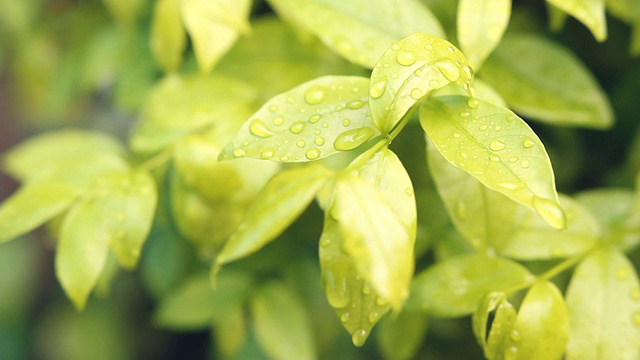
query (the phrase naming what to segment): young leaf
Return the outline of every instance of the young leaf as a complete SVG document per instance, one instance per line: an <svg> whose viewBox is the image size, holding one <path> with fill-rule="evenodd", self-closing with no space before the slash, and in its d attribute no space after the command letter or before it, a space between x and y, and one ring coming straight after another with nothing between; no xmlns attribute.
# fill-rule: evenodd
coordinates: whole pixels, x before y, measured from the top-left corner
<svg viewBox="0 0 640 360"><path fill-rule="evenodd" d="M480 75L483 79L497 90L514 110L523 115L541 121L556 124L597 128L609 128L613 122L613 113L607 97L587 67L578 59L564 48L540 36L530 33L505 36L500 44L485 62Z"/></svg>
<svg viewBox="0 0 640 360"><path fill-rule="evenodd" d="M182 62L183 53L186 47L186 33L180 15L180 0L158 0L154 6L153 21L152 19L150 46L155 60L165 72L174 72L178 70Z"/></svg>
<svg viewBox="0 0 640 360"><path fill-rule="evenodd" d="M560 229L566 228L566 219L559 205L551 163L542 143L528 125L508 109L473 98L458 96L449 96L430 99L422 103L420 110L420 121L423 128L438 150L448 161L458 168L468 172L485 185L538 212L550 225Z"/></svg>
<svg viewBox="0 0 640 360"><path fill-rule="evenodd" d="M570 335L567 350L567 359L611 359L622 358L635 359L640 357L640 344L637 340L640 336L640 283L633 265L620 251L611 249L601 249L592 253L579 264L572 277L566 296L570 319Z"/></svg>
<svg viewBox="0 0 640 360"><path fill-rule="evenodd" d="M57 215L69 207L79 194L79 192L71 186L66 184L52 183L25 185L0 205L0 243L6 242L30 231L43 224Z"/></svg>
<svg viewBox="0 0 640 360"><path fill-rule="evenodd" d="M251 301L251 307L253 318L253 324L258 342L266 353L275 360L296 360L317 359L312 330L303 305L294 292L281 283L272 282L260 288L254 295Z"/></svg>
<svg viewBox="0 0 640 360"><path fill-rule="evenodd" d="M470 63L477 71L486 58L494 49L500 41L508 25L511 13L511 0L461 0L458 5L457 23L458 37L462 51L467 57Z"/></svg>
<svg viewBox="0 0 640 360"><path fill-rule="evenodd" d="M559 9L564 11L577 19L586 26L590 30L597 41L601 42L607 39L607 29L605 11L605 0L546 0Z"/></svg>
<svg viewBox="0 0 640 360"><path fill-rule="evenodd" d="M474 313L472 318L474 333L478 342L482 346L486 359L492 359L501 358L498 354L503 348L503 343L507 336L511 334L511 329L516 318L516 310L506 298L505 294L500 292L494 292L487 294Z"/></svg>
<svg viewBox="0 0 640 360"><path fill-rule="evenodd" d="M306 166L280 172L272 178L258 195L247 211L242 222L236 231L227 242L216 259L216 267L224 264L246 256L258 250L274 239L288 227L306 208L331 174L322 164L310 164Z"/></svg>
<svg viewBox="0 0 640 360"><path fill-rule="evenodd" d="M396 43L386 50L372 71L369 89L369 104L374 121L379 130L384 134L389 134L411 107L432 91L453 83L460 85L471 95L473 91L473 71L462 53L447 41L426 33L415 33Z"/></svg>
<svg viewBox="0 0 640 360"><path fill-rule="evenodd" d="M396 41L416 32L430 33L435 36L444 37L444 32L438 21L428 9L418 1L412 0L353 0L349 1L331 0L269 0L270 4L274 7L280 16L293 22L304 29L316 35L329 47L347 59L355 63L368 68L372 68L383 52Z"/></svg>
<svg viewBox="0 0 640 360"><path fill-rule="evenodd" d="M640 2L633 0L605 0L606 9L609 14L613 15L622 20L631 24L640 21Z"/></svg>
<svg viewBox="0 0 640 360"><path fill-rule="evenodd" d="M375 289L373 289L367 281L363 281L351 257L343 251L345 239L342 235L339 224L326 212L324 225L319 248L319 256L326 297L342 324L352 337L352 342L357 346L363 346L373 327L390 308L388 302L379 296Z"/></svg>
<svg viewBox="0 0 640 360"><path fill-rule="evenodd" d="M367 89L369 81L366 77L346 76L326 76L312 80L274 97L261 107L240 129L235 137L224 149L220 155L220 160L242 157L250 157L285 162L302 162L320 159L340 151L352 150L379 134L371 118L367 104Z"/></svg>
<svg viewBox="0 0 640 360"><path fill-rule="evenodd" d="M493 291L501 291L533 280L533 275L528 272L526 268L510 260L499 258L492 258L482 254L467 254L445 260L438 263L419 274L414 278L411 289L411 296L407 304L407 308L425 311L436 316L449 317L464 316L473 312L486 294Z"/></svg>
<svg viewBox="0 0 640 360"><path fill-rule="evenodd" d="M235 42L240 34L249 32L250 28L248 20L251 8L251 0L219 0L215 1L201 0L182 0L180 4L182 18L193 43L194 49L200 70L204 73L209 73L222 56L228 51Z"/></svg>
<svg viewBox="0 0 640 360"><path fill-rule="evenodd" d="M378 327L376 341L384 359L393 360L408 360L414 358L426 335L427 327L427 320L426 316L408 311L402 311L396 316L387 316L383 318Z"/></svg>
<svg viewBox="0 0 640 360"><path fill-rule="evenodd" d="M533 360L560 359L565 350L569 333L569 319L566 305L561 293L553 283L547 282L538 282L531 287L521 305L511 331L510 336L506 337L502 348L504 358L516 360L522 359Z"/></svg>

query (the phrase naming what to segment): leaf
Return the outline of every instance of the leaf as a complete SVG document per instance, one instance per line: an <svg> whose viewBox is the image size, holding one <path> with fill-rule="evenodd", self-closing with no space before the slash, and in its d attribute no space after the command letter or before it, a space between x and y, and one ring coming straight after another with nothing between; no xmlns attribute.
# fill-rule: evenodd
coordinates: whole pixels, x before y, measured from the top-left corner
<svg viewBox="0 0 640 360"><path fill-rule="evenodd" d="M607 39L607 29L605 11L605 0L546 0L559 9L574 17L587 27L592 33L596 40L601 42Z"/></svg>
<svg viewBox="0 0 640 360"><path fill-rule="evenodd" d="M456 167L469 173L489 188L499 192L520 203L535 210L552 226L559 229L566 228L566 219L559 205L551 163L542 143L527 124L508 109L473 98L458 96L431 99L422 103L420 110L420 122L427 135L441 154Z"/></svg>
<svg viewBox="0 0 640 360"><path fill-rule="evenodd" d="M183 53L186 47L186 33L180 15L180 0L158 0L154 5L154 10L151 28L151 33L150 46L155 60L166 73L178 71L181 65Z"/></svg>
<svg viewBox="0 0 640 360"><path fill-rule="evenodd" d="M640 20L638 20L632 27L630 50L630 54L633 56L637 57L640 53Z"/></svg>
<svg viewBox="0 0 640 360"><path fill-rule="evenodd" d="M605 3L607 12L612 15L624 21L632 24L640 21L640 3L634 0L606 0Z"/></svg>
<svg viewBox="0 0 640 360"><path fill-rule="evenodd" d="M566 305L561 293L553 283L547 282L537 282L529 290L522 303L509 337L506 337L503 347L505 359L522 359L533 360L560 359L565 350L569 334L569 317Z"/></svg>
<svg viewBox="0 0 640 360"><path fill-rule="evenodd" d="M279 235L305 210L321 187L327 180L331 173L323 166L319 164L312 164L307 166L292 169L280 172L272 178L258 195L247 211L243 220L236 231L229 239L216 259L216 267L246 256L260 249Z"/></svg>
<svg viewBox="0 0 640 360"><path fill-rule="evenodd" d="M260 288L254 295L251 301L251 307L253 318L253 324L258 342L268 355L275 360L289 360L317 359L313 338L313 333L303 305L296 295L287 287L283 283L271 282Z"/></svg>
<svg viewBox="0 0 640 360"><path fill-rule="evenodd" d="M427 327L427 318L423 315L406 311L402 311L396 316L388 316L383 319L378 327L376 341L384 359L403 360L413 359L415 356L426 335Z"/></svg>
<svg viewBox="0 0 640 360"><path fill-rule="evenodd" d="M340 151L348 151L356 148L375 136L379 135L371 118L367 104L367 88L369 80L365 77L347 76L326 76L312 80L274 97L265 104L245 122L231 142L225 147L220 155L219 160L243 157L250 157L285 162L302 162L320 159Z"/></svg>
<svg viewBox="0 0 640 360"><path fill-rule="evenodd" d="M486 294L493 291L500 291L532 281L534 277L527 269L517 263L506 259L489 257L483 254L468 254L458 256L439 262L420 273L414 278L411 289L411 296L407 304L407 308L423 311L436 316L447 317L455 317L467 315L472 313Z"/></svg>
<svg viewBox="0 0 640 360"><path fill-rule="evenodd" d="M216 289L212 288L207 274L196 275L189 278L178 288L168 294L160 303L154 315L154 321L159 327L182 331L191 331L205 329L211 326L212 322L224 320L233 311L244 303L252 286L251 278L242 272L225 271L220 274L217 280Z"/></svg>
<svg viewBox="0 0 640 360"><path fill-rule="evenodd" d="M511 334L511 329L516 318L516 311L506 298L505 294L500 292L493 292L486 295L484 299L472 316L473 326L474 333L478 342L481 346L487 359L492 359L501 358L498 354L503 348L503 343L507 336Z"/></svg>
<svg viewBox="0 0 640 360"><path fill-rule="evenodd" d="M209 73L220 59L231 47L235 42L240 34L249 32L250 28L248 20L251 8L251 0L219 0L215 1L201 0L182 0L180 9L183 21L192 41L200 70L204 73Z"/></svg>
<svg viewBox="0 0 640 360"><path fill-rule="evenodd" d="M377 188L362 178L352 175L345 175L336 179L333 202L327 212L338 222L343 242L342 248L345 253L350 256L358 272L380 297L389 303L393 309L399 309L408 296L409 287L414 268L413 251L413 240L409 231L391 207L385 202Z"/></svg>
<svg viewBox="0 0 640 360"><path fill-rule="evenodd" d="M444 37L444 31L436 18L425 6L414 0L354 0L350 1L328 0L270 0L269 2L281 17L310 32L317 36L330 48L350 61L368 68L372 68L383 52L396 41L416 32L423 32L432 34L439 37Z"/></svg>
<svg viewBox="0 0 640 360"><path fill-rule="evenodd" d="M232 358L232 356L238 353L242 347L247 341L247 321L244 309L241 305L228 310L228 312L219 320L214 322L213 336L215 340L216 351L224 358Z"/></svg>
<svg viewBox="0 0 640 360"><path fill-rule="evenodd" d="M473 90L473 71L462 53L447 41L425 33L416 33L392 45L382 56L372 71L369 89L369 104L374 121L379 130L384 134L389 134L411 107L432 91L453 83L460 85L472 96Z"/></svg>
<svg viewBox="0 0 640 360"><path fill-rule="evenodd" d="M567 305L569 309L570 325L570 335L567 350L567 359L608 359L623 358L634 359L640 357L640 344L637 340L640 336L640 282L632 264L619 250L607 249L599 249L588 256L577 267L573 275L567 291Z"/></svg>
<svg viewBox="0 0 640 360"><path fill-rule="evenodd" d="M484 63L481 74L482 79L494 87L514 110L520 114L533 119L558 125L579 126L593 128L607 128L613 125L613 113L607 97L588 68L566 49L540 36L530 33L507 35L490 57Z"/></svg>
<svg viewBox="0 0 640 360"><path fill-rule="evenodd" d="M511 0L461 0L458 5L457 25L459 42L461 50L468 58L473 67L478 70L486 58L499 43L508 25L511 13Z"/></svg>
<svg viewBox="0 0 640 360"><path fill-rule="evenodd" d="M366 340L371 333L373 327L390 308L388 301L378 295L375 289L365 280L360 276L353 259L348 254L344 252L345 240L337 221L327 212L325 216L323 231L320 239L319 254L320 264L326 297L342 324L352 337L353 344L357 346L363 346Z"/></svg>
<svg viewBox="0 0 640 360"><path fill-rule="evenodd" d="M6 242L33 230L54 217L69 207L79 194L77 190L67 184L51 183L24 186L4 201L0 206L0 243Z"/></svg>

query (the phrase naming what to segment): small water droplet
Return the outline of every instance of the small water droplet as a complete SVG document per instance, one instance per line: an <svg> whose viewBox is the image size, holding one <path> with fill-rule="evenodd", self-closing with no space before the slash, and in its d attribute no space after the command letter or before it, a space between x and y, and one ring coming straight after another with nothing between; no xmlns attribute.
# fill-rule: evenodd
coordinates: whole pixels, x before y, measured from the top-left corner
<svg viewBox="0 0 640 360"><path fill-rule="evenodd" d="M522 337L519 331L517 330L512 330L510 335L511 339L515 342L519 342L522 338Z"/></svg>
<svg viewBox="0 0 640 360"><path fill-rule="evenodd" d="M460 113L460 117L461 117L465 118L470 116L470 112L466 111L464 111Z"/></svg>
<svg viewBox="0 0 640 360"><path fill-rule="evenodd" d="M373 84L370 88L370 95L373 99L377 99L381 97L384 93L386 90L387 83L386 78L383 77L382 79Z"/></svg>
<svg viewBox="0 0 640 360"><path fill-rule="evenodd" d="M284 118L281 116L275 117L273 121L274 125L279 126L283 124L284 122Z"/></svg>
<svg viewBox="0 0 640 360"><path fill-rule="evenodd" d="M336 277L333 271L326 270L323 274L323 277L325 285L325 291L328 301L333 308L340 309L347 307L351 302L351 293L349 289L348 281L346 277Z"/></svg>
<svg viewBox="0 0 640 360"><path fill-rule="evenodd" d="M396 44L394 44L391 46L391 50L396 51L400 50L400 45Z"/></svg>
<svg viewBox="0 0 640 360"><path fill-rule="evenodd" d="M410 196L414 196L414 192L413 188L409 187L405 188L405 193L406 195L412 197Z"/></svg>
<svg viewBox="0 0 640 360"><path fill-rule="evenodd" d="M254 119L250 124L250 129L249 127L251 134L252 134L259 137L265 138L269 137L273 135L273 133L266 125L262 120L258 119Z"/></svg>
<svg viewBox="0 0 640 360"><path fill-rule="evenodd" d="M469 79L473 77L473 70L470 66L466 65L468 66L463 66L462 69L464 76L468 79Z"/></svg>
<svg viewBox="0 0 640 360"><path fill-rule="evenodd" d="M500 125L496 125L494 128L495 131L500 131L502 128L502 126Z"/></svg>
<svg viewBox="0 0 640 360"><path fill-rule="evenodd" d="M518 348L516 346L512 346L510 347L509 347L508 351L512 353L513 354L519 353L518 352Z"/></svg>
<svg viewBox="0 0 640 360"><path fill-rule="evenodd" d="M399 52L396 58L396 60L400 65L404 66L408 66L412 65L416 62L416 58L413 52L407 51L403 51Z"/></svg>
<svg viewBox="0 0 640 360"><path fill-rule="evenodd" d="M236 149L233 151L233 155L236 157L242 157L246 155L246 151L242 149Z"/></svg>
<svg viewBox="0 0 640 360"><path fill-rule="evenodd" d="M416 88L412 89L412 90L410 94L412 98L416 100L420 99L423 95L422 89Z"/></svg>
<svg viewBox="0 0 640 360"><path fill-rule="evenodd" d="M521 164L520 164L522 168L526 168L525 169L530 167L530 161L525 159L526 160L522 160Z"/></svg>
<svg viewBox="0 0 640 360"><path fill-rule="evenodd" d="M506 115L506 118L507 122L512 122L515 118L514 116L509 114L510 115Z"/></svg>
<svg viewBox="0 0 640 360"><path fill-rule="evenodd" d="M277 112L279 109L280 108L276 105L274 104L269 106L269 111L273 112Z"/></svg>
<svg viewBox="0 0 640 360"><path fill-rule="evenodd" d="M372 137L376 132L371 128L363 127L346 131L337 136L335 140L333 145L336 150L341 151L346 151L354 149L361 145Z"/></svg>
<svg viewBox="0 0 640 360"><path fill-rule="evenodd" d="M284 155L280 157L280 160L283 162L287 162L289 159L289 157L285 155Z"/></svg>
<svg viewBox="0 0 640 360"><path fill-rule="evenodd" d="M302 148L306 146L306 145L305 141L301 140L299 140L296 142L296 146L300 148Z"/></svg>
<svg viewBox="0 0 640 360"><path fill-rule="evenodd" d="M365 105L365 101L355 100L353 101L351 101L346 104L346 107L352 110L356 110L361 108Z"/></svg>
<svg viewBox="0 0 640 360"><path fill-rule="evenodd" d="M375 323L379 320L380 316L380 315L377 311L373 311L369 314L368 319L370 323Z"/></svg>
<svg viewBox="0 0 640 360"><path fill-rule="evenodd" d="M523 145L526 148L530 148L534 146L535 144L535 143L532 139L526 138L528 139L524 140Z"/></svg>
<svg viewBox="0 0 640 360"><path fill-rule="evenodd" d="M555 201L548 199L542 198L537 196L533 196L532 200L532 204L535 210L551 225L556 228L560 229L564 229L566 226L566 220L565 215L561 208Z"/></svg>
<svg viewBox="0 0 640 360"><path fill-rule="evenodd" d="M260 154L260 158L264 159L268 159L272 158L275 154L275 150L270 148L266 148L268 149L264 149Z"/></svg>
<svg viewBox="0 0 640 360"><path fill-rule="evenodd" d="M306 102L310 105L314 105L318 104L322 102L326 99L327 95L327 89L323 86L316 85L310 87L305 93L304 97Z"/></svg>
<svg viewBox="0 0 640 360"><path fill-rule="evenodd" d="M428 51L432 51L433 50L433 46L430 44L426 44L424 47L424 49Z"/></svg>
<svg viewBox="0 0 640 360"><path fill-rule="evenodd" d="M395 72L390 75L392 79L397 79L399 76L400 75L396 72Z"/></svg>
<svg viewBox="0 0 640 360"><path fill-rule="evenodd" d="M322 127L324 128L328 128L329 125L328 122L323 122Z"/></svg>
<svg viewBox="0 0 640 360"><path fill-rule="evenodd" d="M453 134L454 139L455 138L460 138L461 136L461 134L456 132Z"/></svg>
<svg viewBox="0 0 640 360"><path fill-rule="evenodd" d="M375 302L377 306L386 306L388 303L385 299L379 296L378 295Z"/></svg>
<svg viewBox="0 0 640 360"><path fill-rule="evenodd" d="M348 321L350 317L350 313L346 312L344 313L340 316L340 318L341 322L345 323L348 322Z"/></svg>
<svg viewBox="0 0 640 360"><path fill-rule="evenodd" d="M435 89L440 87L440 84L438 80L435 79L431 79L428 84L431 88Z"/></svg>
<svg viewBox="0 0 640 360"><path fill-rule="evenodd" d="M314 114L309 117L308 122L313 124L318 122L322 117L322 115L318 114Z"/></svg>
<svg viewBox="0 0 640 360"><path fill-rule="evenodd" d="M325 144L325 139L322 137L317 137L314 139L314 143L319 146L321 146Z"/></svg>
<svg viewBox="0 0 640 360"><path fill-rule="evenodd" d="M367 295L371 293L371 289L369 285L366 283L365 282L362 286L362 293L365 295Z"/></svg>
<svg viewBox="0 0 640 360"><path fill-rule="evenodd" d="M317 148L311 148L306 151L305 156L310 160L314 160L320 157L321 153Z"/></svg>
<svg viewBox="0 0 640 360"><path fill-rule="evenodd" d="M497 140L492 140L489 145L490 149L494 151L500 151L505 149L506 148L506 144L505 143L501 141L496 139Z"/></svg>
<svg viewBox="0 0 640 360"><path fill-rule="evenodd" d="M523 188L524 187L524 183L520 182L516 183L499 183L498 185L503 188L509 190L518 190Z"/></svg>
<svg viewBox="0 0 640 360"><path fill-rule="evenodd" d="M306 126L306 123L304 122L296 122L292 124L290 128L290 131L295 134L299 134L303 131Z"/></svg>
<svg viewBox="0 0 640 360"><path fill-rule="evenodd" d="M450 53L453 54L454 54L455 51L453 47L452 46L448 46L447 48Z"/></svg>
<svg viewBox="0 0 640 360"><path fill-rule="evenodd" d="M469 107L474 109L478 107L480 103L480 101L476 98L469 98L467 102L467 104Z"/></svg>
<svg viewBox="0 0 640 360"><path fill-rule="evenodd" d="M345 117L342 121L342 125L346 127L348 127L349 126L351 122L350 119L346 118Z"/></svg>
<svg viewBox="0 0 640 360"><path fill-rule="evenodd" d="M485 131L489 128L488 127L487 125L480 125L479 128L479 130L484 131Z"/></svg>
<svg viewBox="0 0 640 360"><path fill-rule="evenodd" d="M437 67L445 78L451 82L455 82L460 76L459 69L454 62L449 59L443 58L435 62L436 67Z"/></svg>
<svg viewBox="0 0 640 360"><path fill-rule="evenodd" d="M316 129L314 132L315 135L320 135L321 134L321 130L320 129Z"/></svg>
<svg viewBox="0 0 640 360"><path fill-rule="evenodd" d="M509 163L514 163L518 161L518 158L516 157L512 157L508 159Z"/></svg>
<svg viewBox="0 0 640 360"><path fill-rule="evenodd" d="M359 347L363 346L366 340L368 335L367 331L363 329L359 329L359 330L354 331L352 335L352 341L355 346Z"/></svg>
<svg viewBox="0 0 640 360"><path fill-rule="evenodd" d="M501 161L501 158L499 156L495 155L490 155L490 159L491 161L495 161L496 162Z"/></svg>

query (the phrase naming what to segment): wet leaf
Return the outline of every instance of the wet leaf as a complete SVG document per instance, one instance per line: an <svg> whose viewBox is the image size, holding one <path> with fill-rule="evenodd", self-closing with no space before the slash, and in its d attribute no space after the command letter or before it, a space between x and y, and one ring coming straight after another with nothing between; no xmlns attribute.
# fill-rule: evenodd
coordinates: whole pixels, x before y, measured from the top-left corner
<svg viewBox="0 0 640 360"><path fill-rule="evenodd" d="M432 91L453 83L460 85L471 94L473 90L472 86L473 70L467 65L467 61L462 53L447 41L426 33L416 33L394 44L386 50L372 71L369 89L369 104L374 121L379 130L384 134L389 134L411 107Z"/></svg>
<svg viewBox="0 0 640 360"><path fill-rule="evenodd" d="M549 158L541 141L525 122L508 109L473 98L457 96L433 98L422 103L420 110L420 120L423 128L439 152L454 166L469 173L486 186L536 211L552 226L559 229L566 228L566 219L558 203L553 172Z"/></svg>
<svg viewBox="0 0 640 360"><path fill-rule="evenodd" d="M475 69L478 70L486 58L499 43L508 25L511 13L511 0L461 0L458 5L457 26L459 40L461 49Z"/></svg>
<svg viewBox="0 0 640 360"><path fill-rule="evenodd" d="M574 17L587 27L592 33L595 38L600 42L606 40L607 36L607 28L605 12L605 0L546 0L559 9Z"/></svg>
<svg viewBox="0 0 640 360"><path fill-rule="evenodd" d="M272 282L263 286L256 292L251 300L251 307L253 318L253 324L258 342L265 352L275 360L301 360L317 358L311 326L303 305L295 293L283 284Z"/></svg>
<svg viewBox="0 0 640 360"><path fill-rule="evenodd" d="M352 150L379 134L369 114L367 103L367 89L369 81L366 77L344 76L326 76L309 81L271 99L246 121L232 141L224 148L220 156L220 160L244 157L250 157L285 162L300 162L317 160L338 152Z"/></svg>
<svg viewBox="0 0 640 360"><path fill-rule="evenodd" d="M579 126L594 128L609 128L613 123L613 113L607 97L588 68L566 49L540 36L530 33L508 35L485 62L480 75L484 80L495 88L516 112L533 119L557 125Z"/></svg>
<svg viewBox="0 0 640 360"><path fill-rule="evenodd" d="M532 281L534 277L527 269L515 262L506 259L489 257L483 254L467 254L458 256L439 262L420 273L414 278L411 289L411 296L407 304L408 308L422 311L436 316L449 317L465 316L472 313L487 293L494 291L500 291Z"/></svg>
<svg viewBox="0 0 640 360"><path fill-rule="evenodd" d="M175 72L181 67L183 53L186 47L186 33L180 15L180 0L158 0L154 6L153 21L152 19L150 45L155 60L165 72Z"/></svg>
<svg viewBox="0 0 640 360"><path fill-rule="evenodd" d="M500 358L499 354L504 348L503 344L507 336L511 333L511 329L516 318L516 310L507 299L504 293L497 292L487 294L474 313L472 318L474 333L478 342L482 346L486 359L493 359Z"/></svg>
<svg viewBox="0 0 640 360"><path fill-rule="evenodd" d="M413 33L420 32L429 33L439 37L444 37L444 32L438 21L428 9L418 1L412 0L356 0L350 1L328 0L270 0L270 4L274 7L280 16L288 20L319 37L326 45L347 59L355 63L368 68L372 68L383 52L396 41Z"/></svg>
<svg viewBox="0 0 640 360"><path fill-rule="evenodd" d="M376 340L379 348L385 359L392 360L406 360L413 359L425 338L427 329L427 318L423 315L408 311L402 311L397 316L393 315L384 317L378 327Z"/></svg>

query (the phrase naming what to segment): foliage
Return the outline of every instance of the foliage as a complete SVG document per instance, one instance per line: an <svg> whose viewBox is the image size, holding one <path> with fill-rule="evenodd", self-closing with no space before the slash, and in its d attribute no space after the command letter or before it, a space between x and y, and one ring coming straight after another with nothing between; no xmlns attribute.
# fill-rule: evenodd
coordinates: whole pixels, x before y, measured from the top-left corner
<svg viewBox="0 0 640 360"><path fill-rule="evenodd" d="M373 352L386 359L485 357L489 359L637 359L640 352L640 285L636 270L640 240L640 136L630 136L637 127L637 93L638 65L615 45L622 37L636 56L640 47L640 6L629 0L549 1L530 7L506 0L408 0L344 1L324 0L216 1L192 0L53 2L0 0L0 63L5 66L11 102L29 131L41 131L8 150L2 158L3 171L21 184L0 206L0 274L6 293L0 301L0 336L17 324L25 331L6 345L0 342L0 357L84 358L92 348L50 345L56 332L73 339L95 320L100 328L96 334L115 344L105 357L130 358L155 356L148 346L134 347L120 329L142 326L113 315L132 311L143 301L153 301L154 312L142 321L145 331L210 332L210 357L229 359L367 358ZM25 262L38 262L34 231L54 248L54 275L79 316L52 306L50 323L36 340L31 339L26 308L34 304L18 305L35 277ZM573 35L589 46L608 46L606 59L569 41ZM595 138L617 136L615 144L580 145ZM546 6L553 34L546 30L539 11ZM628 162L620 163L621 142L629 146Z"/></svg>

